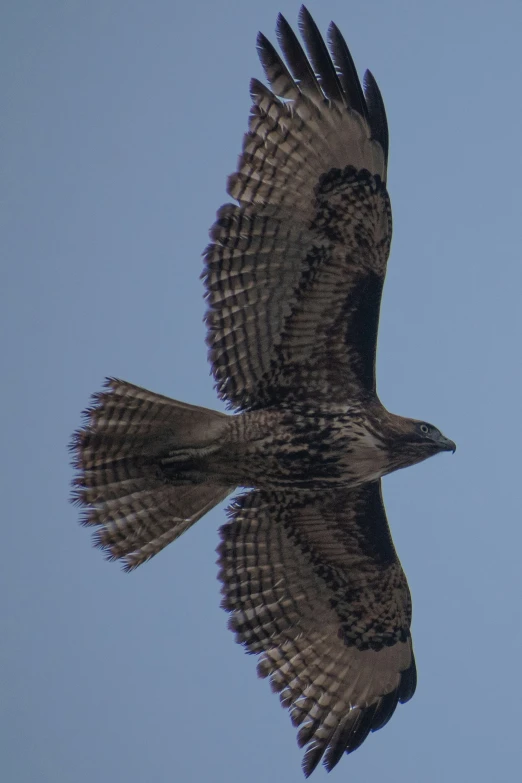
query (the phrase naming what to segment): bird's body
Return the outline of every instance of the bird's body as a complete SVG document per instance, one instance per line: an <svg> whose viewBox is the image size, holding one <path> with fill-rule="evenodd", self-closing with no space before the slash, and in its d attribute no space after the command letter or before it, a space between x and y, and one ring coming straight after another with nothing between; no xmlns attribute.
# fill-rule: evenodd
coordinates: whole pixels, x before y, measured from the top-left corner
<svg viewBox="0 0 522 783"><path fill-rule="evenodd" d="M324 406L320 409L306 408L277 408L241 414L233 420L234 430L239 431L236 470L237 485L264 488L277 488L325 490L352 486L379 478L386 470L386 456L380 436L371 425L371 419L354 409L350 410L342 406Z"/></svg>
<svg viewBox="0 0 522 783"><path fill-rule="evenodd" d="M372 76L367 72L363 94L347 45L334 24L329 29L330 55L310 15L303 7L299 21L309 58L283 16L278 19L278 36L287 64L261 34L257 47L271 90L254 79L251 84L253 104L237 172L228 179L228 192L237 202L220 208L205 255L207 344L218 393L236 412L230 415L188 405L112 378L87 412L85 426L74 435L75 498L85 509L84 523L96 526L95 543L131 570L159 552L239 486L247 490L229 505L229 522L221 530L220 563L223 603L238 641L259 657L258 673L268 678L299 730L298 743L307 746L303 767L308 776L322 758L327 770L389 720L398 702L408 701L415 689L416 671L410 632L412 600L392 541L381 496L381 476L456 447L430 424L388 413L376 394L375 360L380 303L391 239L391 211L386 185L388 134L382 97Z"/></svg>
<svg viewBox="0 0 522 783"><path fill-rule="evenodd" d="M429 450L413 449L409 451L395 448L404 419L390 413L376 400L364 407L332 404L317 408L301 406L277 407L246 412L223 420L221 433L214 444L192 452L190 459L185 448L178 455L175 450L165 456L162 464L182 481L183 475L179 468L189 472L193 481L207 480L210 476L229 485L270 489L283 488L309 490L347 488L378 479L394 470L409 466L430 456Z"/></svg>

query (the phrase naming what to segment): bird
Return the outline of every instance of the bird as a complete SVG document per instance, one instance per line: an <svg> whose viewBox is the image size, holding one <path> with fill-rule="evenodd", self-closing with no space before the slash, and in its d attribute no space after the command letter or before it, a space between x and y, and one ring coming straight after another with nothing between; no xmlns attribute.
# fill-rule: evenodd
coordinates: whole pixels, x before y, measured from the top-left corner
<svg viewBox="0 0 522 783"><path fill-rule="evenodd" d="M366 70L362 87L348 47L336 24L330 23L326 44L308 10L302 6L297 21L304 45L283 16L278 15L276 31L281 53L259 32L257 49L267 84L251 79L252 107L236 171L227 179L227 192L233 201L219 208L203 257L208 354L219 398L229 406L226 413L184 403L115 378L106 379L103 390L94 395L70 446L74 468L73 501L83 508L82 523L95 529L94 543L129 572L154 556L233 492L217 550L222 602L237 642L257 658L257 674L269 681L298 731L297 742L304 750L302 769L307 778L321 761L328 771L389 721L397 706L413 697L417 679L411 632L411 595L393 543L383 503L381 477L457 447L430 423L389 413L377 396L375 367L380 305L393 227L387 184L389 134L383 99L373 75Z"/></svg>

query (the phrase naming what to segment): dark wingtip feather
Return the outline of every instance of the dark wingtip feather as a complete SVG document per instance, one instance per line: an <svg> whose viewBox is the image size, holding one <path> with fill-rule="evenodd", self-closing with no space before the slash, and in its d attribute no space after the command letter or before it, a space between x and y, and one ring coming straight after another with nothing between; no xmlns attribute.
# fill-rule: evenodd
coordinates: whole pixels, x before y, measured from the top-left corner
<svg viewBox="0 0 522 783"><path fill-rule="evenodd" d="M340 82L330 55L316 24L306 7L302 4L299 14L298 22L300 31L306 45L307 51L323 92L328 99L345 104L345 100Z"/></svg>
<svg viewBox="0 0 522 783"><path fill-rule="evenodd" d="M302 771L306 779L314 772L324 754L325 746L322 742L321 744L312 744L307 750L302 761Z"/></svg>
<svg viewBox="0 0 522 783"><path fill-rule="evenodd" d="M364 76L364 90L368 107L369 121L372 137L375 140L380 144L383 150L386 164L388 160L389 142L389 134L386 113L383 99L376 81L371 72L367 70Z"/></svg>
<svg viewBox="0 0 522 783"><path fill-rule="evenodd" d="M376 731L384 727L391 718L396 708L399 701L399 689L395 689L394 691L381 697L373 719L371 730Z"/></svg>
<svg viewBox="0 0 522 783"><path fill-rule="evenodd" d="M259 58L267 76L268 77L267 69L273 65L273 64L278 58L277 52L271 43L262 32L259 32L256 39L256 47Z"/></svg>
<svg viewBox="0 0 522 783"><path fill-rule="evenodd" d="M256 39L256 46L260 60L263 66L266 64L271 65L275 61L280 59L273 45L262 32L259 32Z"/></svg>
<svg viewBox="0 0 522 783"><path fill-rule="evenodd" d="M346 716L346 720L341 722L331 738L323 760L323 764L329 773L339 761L344 753L348 754L356 750L366 739L372 728L377 708L377 702L369 707L361 709L355 708Z"/></svg>
<svg viewBox="0 0 522 783"><path fill-rule="evenodd" d="M344 753L352 731L354 727L350 714L347 720L339 725L332 737L324 755L323 764L327 772L331 771L341 759Z"/></svg>
<svg viewBox="0 0 522 783"><path fill-rule="evenodd" d="M354 62L345 40L338 27L332 21L328 30L328 40L340 83L344 92L348 106L359 113L363 118L369 121L368 110L365 98Z"/></svg>
<svg viewBox="0 0 522 783"><path fill-rule="evenodd" d="M377 703L362 710L360 717L355 724L346 743L345 753L350 753L358 749L366 739L371 731L377 707Z"/></svg>
<svg viewBox="0 0 522 783"><path fill-rule="evenodd" d="M402 703L409 701L413 696L415 692L417 683L417 673L415 659L412 652L412 661L410 667L402 673L401 680L399 687L399 701Z"/></svg>
<svg viewBox="0 0 522 783"><path fill-rule="evenodd" d="M305 53L296 35L284 16L280 13L277 18L276 33L279 44L285 56L288 66L293 77L298 83L300 88L316 94L322 96L322 91L319 85Z"/></svg>
<svg viewBox="0 0 522 783"><path fill-rule="evenodd" d="M262 33L259 33L257 40L257 47L258 55L266 76L273 90L274 94L280 97L284 97L298 89L288 69L273 45Z"/></svg>

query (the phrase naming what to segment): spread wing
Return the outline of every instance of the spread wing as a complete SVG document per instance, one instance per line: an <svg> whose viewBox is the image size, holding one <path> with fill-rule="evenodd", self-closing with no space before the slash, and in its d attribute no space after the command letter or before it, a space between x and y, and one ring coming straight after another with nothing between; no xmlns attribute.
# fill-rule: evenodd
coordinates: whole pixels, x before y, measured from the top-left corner
<svg viewBox="0 0 522 783"><path fill-rule="evenodd" d="M386 116L377 84L367 71L364 94L346 43L333 23L329 29L330 55L309 13L302 7L299 22L308 53L308 58L286 20L279 15L277 31L287 66L263 34L258 37L258 50L271 90L255 79L251 82L252 108L237 172L228 179L228 193L239 202L222 206L210 233L212 240L206 251L204 276L208 304L207 321L209 354L220 395L236 408L254 408L301 398L336 401L375 392L375 354L381 294L391 238L391 211L385 186L388 143Z"/></svg>
<svg viewBox="0 0 522 783"><path fill-rule="evenodd" d="M398 702L410 700L416 687L416 672L410 634L411 606L408 585L392 543L382 501L380 481L349 490L318 494L254 491L239 498L229 512L233 521L221 528L220 563L224 608L231 612L230 627L248 651L259 655L258 674L270 678L272 689L280 694L281 704L289 709L292 723L299 728L298 745L308 745L302 765L307 777L323 757L329 771L343 755L356 749L371 731L382 727L389 720Z"/></svg>

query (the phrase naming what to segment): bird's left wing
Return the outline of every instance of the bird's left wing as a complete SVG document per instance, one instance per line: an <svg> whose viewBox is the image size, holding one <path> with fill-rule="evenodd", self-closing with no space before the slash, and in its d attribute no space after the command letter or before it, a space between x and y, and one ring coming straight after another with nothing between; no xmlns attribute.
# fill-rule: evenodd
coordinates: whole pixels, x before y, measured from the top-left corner
<svg viewBox="0 0 522 783"><path fill-rule="evenodd" d="M415 689L416 673L410 634L411 606L408 585L392 543L383 506L379 481L348 490L308 493L253 491L239 498L230 509L231 522L221 529L220 568L224 608L231 613L230 627L248 651L259 655L258 674L270 678L272 689L280 694L281 704L289 709L293 724L300 727L297 743L308 746L303 761L304 773L309 775L321 759L329 771L345 753L355 750L372 730L380 728L389 720L398 702L408 701Z"/></svg>
<svg viewBox="0 0 522 783"><path fill-rule="evenodd" d="M391 236L391 212L385 184L388 147L388 133L383 103L374 79L367 71L364 94L345 41L333 23L329 30L330 55L309 13L303 8L299 17L308 57L285 19L279 16L277 32L287 65L263 35L258 36L258 52L272 90L254 79L251 84L252 109L237 172L228 179L228 193L239 202L223 206L211 231L211 243L207 249L205 272L209 355L220 395L236 408L252 408L289 401L298 402L304 391L307 397L345 402L347 397L375 392L375 354L380 304Z"/></svg>

